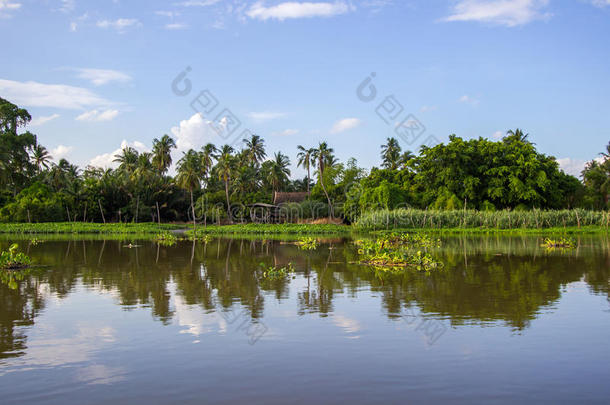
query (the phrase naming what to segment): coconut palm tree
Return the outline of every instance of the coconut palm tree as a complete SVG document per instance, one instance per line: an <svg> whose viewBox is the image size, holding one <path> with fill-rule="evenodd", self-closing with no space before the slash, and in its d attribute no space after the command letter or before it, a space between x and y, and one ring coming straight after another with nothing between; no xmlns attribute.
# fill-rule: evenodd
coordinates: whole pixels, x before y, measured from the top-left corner
<svg viewBox="0 0 610 405"><path fill-rule="evenodd" d="M126 147L121 150L121 153L114 156L113 162L119 163L119 170L123 171L130 174L136 169L138 162L138 151L131 147Z"/></svg>
<svg viewBox="0 0 610 405"><path fill-rule="evenodd" d="M153 155L152 162L158 173L162 175L166 173L172 163L171 151L176 148L176 144L173 138L172 138L166 134L161 137L160 140L155 138L153 141L153 147L152 151Z"/></svg>
<svg viewBox="0 0 610 405"><path fill-rule="evenodd" d="M258 165L266 156L264 144L264 140L258 135L253 134L250 139L243 139L243 141L246 145L245 149L248 160L255 165Z"/></svg>
<svg viewBox="0 0 610 405"><path fill-rule="evenodd" d="M311 183L310 169L312 164L315 164L315 160L313 157L314 152L314 148L307 149L300 145L297 146L298 151L297 158L298 159L297 164L298 167L302 167L307 169L307 192L310 193L310 181Z"/></svg>
<svg viewBox="0 0 610 405"><path fill-rule="evenodd" d="M211 143L209 143L202 147L200 157L201 155L201 166L204 180L207 182L208 177L213 166L213 162L217 157L217 153L218 151L215 145Z"/></svg>
<svg viewBox="0 0 610 405"><path fill-rule="evenodd" d="M201 160L199 154L193 150L191 148L178 162L176 182L179 187L189 191L190 195L190 205L193 221L194 230L196 227L196 220L193 196L193 190L199 188L201 183Z"/></svg>
<svg viewBox="0 0 610 405"><path fill-rule="evenodd" d="M396 138L390 137L392 138L387 138L387 143L381 146L382 149L381 156L383 160L382 166L387 169L396 170L400 162L401 154L402 150Z"/></svg>
<svg viewBox="0 0 610 405"><path fill-rule="evenodd" d="M327 200L329 207L329 215L332 219L333 215L333 209L332 204L324 183L324 172L327 166L329 166L335 159L333 155L334 151L332 148L329 148L326 142L321 142L318 147L313 150L313 159L317 162L318 170L318 180L322 188Z"/></svg>
<svg viewBox="0 0 610 405"><path fill-rule="evenodd" d="M51 161L52 157L44 146L37 144L33 149L31 155L33 162L37 168L39 174L43 169L48 169L50 161Z"/></svg>
<svg viewBox="0 0 610 405"><path fill-rule="evenodd" d="M228 217L231 218L231 209L229 193L229 184L235 173L235 156L233 156L234 149L230 145L225 145L220 149L220 154L218 158L216 168L218 175L219 180L223 181L225 186L225 192L227 204L227 209Z"/></svg>
<svg viewBox="0 0 610 405"><path fill-rule="evenodd" d="M290 167L290 161L287 155L283 155L280 151L275 154L275 159L271 161L270 169L267 176L267 180L272 186L274 192L279 191L280 187L285 184L289 180L290 172L289 165Z"/></svg>
<svg viewBox="0 0 610 405"><path fill-rule="evenodd" d="M529 133L525 134L521 129L517 128L515 130L511 130L507 131L507 135L509 136L513 136L519 141L526 143L531 143L529 140Z"/></svg>

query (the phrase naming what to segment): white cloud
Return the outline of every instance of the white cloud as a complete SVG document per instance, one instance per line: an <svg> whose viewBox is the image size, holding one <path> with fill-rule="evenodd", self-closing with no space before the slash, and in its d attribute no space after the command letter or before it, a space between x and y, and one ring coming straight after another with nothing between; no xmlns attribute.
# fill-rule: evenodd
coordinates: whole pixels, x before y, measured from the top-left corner
<svg viewBox="0 0 610 405"><path fill-rule="evenodd" d="M565 173L570 174L579 178L581 177L581 173L584 169L586 165L589 161L580 159L564 158L558 158L557 161L560 167ZM604 159L603 157L598 157L593 159L599 163L603 163Z"/></svg>
<svg viewBox="0 0 610 405"><path fill-rule="evenodd" d="M118 82L123 83L128 82L132 80L131 76L119 71L106 69L82 68L75 69L78 73L78 77L89 81L96 86L101 86L113 82Z"/></svg>
<svg viewBox="0 0 610 405"><path fill-rule="evenodd" d="M495 139L498 140L503 138L504 136L504 132L502 131L497 131L491 136Z"/></svg>
<svg viewBox="0 0 610 405"><path fill-rule="evenodd" d="M429 112L437 110L437 106L428 106L426 105L421 107L420 112L425 113L425 112Z"/></svg>
<svg viewBox="0 0 610 405"><path fill-rule="evenodd" d="M213 142L217 135L210 125L210 121L204 119L201 114L196 113L187 120L182 120L178 126L172 128L171 132L176 141L176 156L180 156L182 152L186 152L190 149L198 149L208 142Z"/></svg>
<svg viewBox="0 0 610 405"><path fill-rule="evenodd" d="M95 109L90 111L85 112L75 118L79 121L92 122L99 122L110 121L117 117L120 111L114 109L104 110L99 110Z"/></svg>
<svg viewBox="0 0 610 405"><path fill-rule="evenodd" d="M295 135L299 133L299 130L295 129L288 129L281 131L272 133L272 135L277 136L290 136Z"/></svg>
<svg viewBox="0 0 610 405"><path fill-rule="evenodd" d="M4 17L8 18L12 17L12 16L11 12L17 10L21 8L21 3L16 2L9 0L0 0L0 18Z"/></svg>
<svg viewBox="0 0 610 405"><path fill-rule="evenodd" d="M475 105L479 104L479 100L471 96L467 95L464 95L458 99L459 102L464 103Z"/></svg>
<svg viewBox="0 0 610 405"><path fill-rule="evenodd" d="M165 25L165 29L170 30L181 30L185 29L189 27L187 24L183 23L170 23Z"/></svg>
<svg viewBox="0 0 610 405"><path fill-rule="evenodd" d="M247 114L248 117L253 120L259 122L264 122L273 120L281 118L284 118L287 114L282 112L264 111L262 112L251 112Z"/></svg>
<svg viewBox="0 0 610 405"><path fill-rule="evenodd" d="M90 160L89 165L96 167L109 168L115 168L119 165L114 161L116 155L120 154L124 148L129 147L133 148L139 152L148 152L151 150L145 146L142 142L136 141L130 143L126 140L122 140L120 148L119 148L109 153L99 155Z"/></svg>
<svg viewBox="0 0 610 405"><path fill-rule="evenodd" d="M59 9L61 12L68 13L74 10L75 6L75 0L61 0L61 6Z"/></svg>
<svg viewBox="0 0 610 405"><path fill-rule="evenodd" d="M60 117L60 115L58 114L53 114L49 116L41 116L34 118L30 121L29 125L35 127L40 126L48 122Z"/></svg>
<svg viewBox="0 0 610 405"><path fill-rule="evenodd" d="M18 105L29 107L51 107L69 109L82 109L93 106L109 105L111 102L84 88L58 84L45 84L31 81L27 82L20 82L0 79L0 94L5 98Z"/></svg>
<svg viewBox="0 0 610 405"><path fill-rule="evenodd" d="M52 155L53 160L58 161L64 158L67 158L74 149L74 147L72 146L59 145L56 147L51 149L50 151L51 157Z"/></svg>
<svg viewBox="0 0 610 405"><path fill-rule="evenodd" d="M102 20L98 21L96 25L100 28L106 29L109 28L114 29L120 33L124 32L127 28L134 27L138 27L142 25L139 21L140 20L134 19L120 18L114 21L106 20Z"/></svg>
<svg viewBox="0 0 610 405"><path fill-rule="evenodd" d="M286 19L292 19L318 17L331 17L336 15L345 14L353 8L343 1L331 2L285 2L273 6L267 7L261 2L255 2L246 13L250 18L262 20L275 19L282 21Z"/></svg>
<svg viewBox="0 0 610 405"><path fill-rule="evenodd" d="M512 27L526 24L537 19L549 18L550 14L543 11L550 1L546 0L459 0L453 8L452 14L445 18L444 21L475 21Z"/></svg>
<svg viewBox="0 0 610 405"><path fill-rule="evenodd" d="M355 118L346 118L338 121L334 124L331 130L331 134L336 134L359 127L362 123L361 119Z"/></svg>
<svg viewBox="0 0 610 405"><path fill-rule="evenodd" d="M608 6L610 6L610 0L591 0L591 2L594 6L602 8Z"/></svg>

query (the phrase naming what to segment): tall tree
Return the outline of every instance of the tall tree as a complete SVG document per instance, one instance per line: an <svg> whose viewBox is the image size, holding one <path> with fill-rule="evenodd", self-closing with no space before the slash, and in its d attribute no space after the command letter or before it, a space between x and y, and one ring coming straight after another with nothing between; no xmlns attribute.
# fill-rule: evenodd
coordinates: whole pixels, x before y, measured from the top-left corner
<svg viewBox="0 0 610 405"><path fill-rule="evenodd" d="M196 223L195 208L193 196L194 190L199 188L201 183L201 160L199 154L191 149L178 161L177 173L178 172L176 179L178 186L190 192L190 205L194 229L196 228Z"/></svg>
<svg viewBox="0 0 610 405"><path fill-rule="evenodd" d="M307 169L307 192L310 193L310 185L311 181L310 170L312 164L315 164L314 153L315 149L313 148L306 149L301 145L296 146L298 150L297 159L298 159L297 164L298 167L302 167Z"/></svg>
<svg viewBox="0 0 610 405"><path fill-rule="evenodd" d="M280 152L276 152L274 158L271 162L270 170L267 175L267 180L272 186L274 192L279 191L280 188L288 182L290 174L290 168L289 170L290 162L288 156L284 155Z"/></svg>
<svg viewBox="0 0 610 405"><path fill-rule="evenodd" d="M383 161L382 166L387 169L396 170L400 163L402 150L396 138L392 137L387 139L387 143L381 146L382 151L381 156Z"/></svg>
<svg viewBox="0 0 610 405"><path fill-rule="evenodd" d="M333 154L334 150L328 147L328 144L325 142L321 142L318 147L314 149L313 154L314 159L317 161L318 171L318 180L320 184L327 199L328 204L329 208L329 216L332 217L334 216L332 204L324 182L324 175L326 167L331 164L335 159Z"/></svg>
<svg viewBox="0 0 610 405"><path fill-rule="evenodd" d="M224 182L225 189L225 193L227 205L227 213L230 221L231 219L231 207L229 193L229 185L234 175L236 167L235 166L235 158L233 155L234 150L230 145L225 145L221 148L216 167L218 174L219 180Z"/></svg>
<svg viewBox="0 0 610 405"><path fill-rule="evenodd" d="M266 153L264 145L264 140L258 135L253 134L250 139L244 139L243 141L247 147L245 149L248 160L255 165L257 165L266 157Z"/></svg>
<svg viewBox="0 0 610 405"><path fill-rule="evenodd" d="M45 147L39 144L38 144L32 149L31 155L34 165L36 166L39 173L44 169L48 169L52 158L51 156Z"/></svg>
<svg viewBox="0 0 610 405"><path fill-rule="evenodd" d="M152 162L158 173L162 175L166 173L172 163L172 159L171 154L172 150L176 148L176 144L173 138L172 138L166 134L159 139L154 138L152 152L153 150L153 157Z"/></svg>

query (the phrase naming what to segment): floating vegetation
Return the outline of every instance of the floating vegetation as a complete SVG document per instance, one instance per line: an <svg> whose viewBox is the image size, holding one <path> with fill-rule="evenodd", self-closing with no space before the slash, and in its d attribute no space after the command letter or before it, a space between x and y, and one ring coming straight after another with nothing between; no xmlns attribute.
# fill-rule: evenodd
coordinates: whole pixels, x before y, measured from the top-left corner
<svg viewBox="0 0 610 405"><path fill-rule="evenodd" d="M318 245L318 242L316 238L310 237L306 237L299 239L299 241L295 244L302 250L313 250L317 249Z"/></svg>
<svg viewBox="0 0 610 405"><path fill-rule="evenodd" d="M431 248L440 246L440 241L427 235L417 234L398 234L394 233L374 240L360 240L356 241L358 248L358 253L361 257L359 263L372 266L378 270L397 272L402 271L408 268L413 268L422 271L430 271L442 267L442 263L435 260L426 250Z"/></svg>
<svg viewBox="0 0 610 405"><path fill-rule="evenodd" d="M18 252L18 244L15 243L11 245L7 251L2 251L0 254L0 269L7 270L17 270L26 268L31 264L31 260L28 256L21 252Z"/></svg>
<svg viewBox="0 0 610 405"><path fill-rule="evenodd" d="M161 245L168 246L172 246L176 244L178 240L178 237L174 234L170 232L164 232L156 235L154 239L157 242Z"/></svg>
<svg viewBox="0 0 610 405"><path fill-rule="evenodd" d="M575 241L569 238L565 238L555 239L545 238L543 244L540 246L550 249L571 249L575 247Z"/></svg>
<svg viewBox="0 0 610 405"><path fill-rule="evenodd" d="M263 263L261 263L260 266L263 270L262 275L262 279L274 281L277 280L281 280L292 274L295 270L292 263L289 263L288 266L283 267L267 266Z"/></svg>

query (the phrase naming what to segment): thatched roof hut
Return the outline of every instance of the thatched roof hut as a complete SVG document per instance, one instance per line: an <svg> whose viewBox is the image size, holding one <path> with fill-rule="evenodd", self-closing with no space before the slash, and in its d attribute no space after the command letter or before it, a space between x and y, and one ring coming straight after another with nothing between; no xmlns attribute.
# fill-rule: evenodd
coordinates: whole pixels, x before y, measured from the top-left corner
<svg viewBox="0 0 610 405"><path fill-rule="evenodd" d="M289 203L300 203L306 200L309 196L309 192L274 192L273 205L280 206L278 205Z"/></svg>

